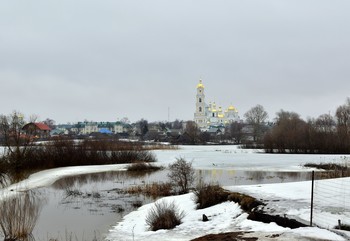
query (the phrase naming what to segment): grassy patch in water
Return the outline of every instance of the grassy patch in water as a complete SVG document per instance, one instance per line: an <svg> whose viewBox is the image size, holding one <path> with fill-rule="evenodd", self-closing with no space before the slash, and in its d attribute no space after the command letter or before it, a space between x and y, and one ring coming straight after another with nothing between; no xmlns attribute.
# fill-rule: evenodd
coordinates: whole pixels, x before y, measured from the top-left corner
<svg viewBox="0 0 350 241"><path fill-rule="evenodd" d="M140 194L154 198L169 196L174 195L172 191L172 185L169 183L157 182L153 182L155 183L141 185L133 186L130 187L126 189L126 192L130 194Z"/></svg>
<svg viewBox="0 0 350 241"><path fill-rule="evenodd" d="M346 164L326 163L321 163L317 164L313 163L307 163L303 166L305 167L321 169L327 171L322 173L317 173L317 176L321 178L332 178L345 177L349 177L350 175L350 167Z"/></svg>
<svg viewBox="0 0 350 241"><path fill-rule="evenodd" d="M134 163L128 166L127 170L129 171L136 172L148 172L157 171L163 169L162 167L156 166L149 163L141 162L136 162L138 163Z"/></svg>

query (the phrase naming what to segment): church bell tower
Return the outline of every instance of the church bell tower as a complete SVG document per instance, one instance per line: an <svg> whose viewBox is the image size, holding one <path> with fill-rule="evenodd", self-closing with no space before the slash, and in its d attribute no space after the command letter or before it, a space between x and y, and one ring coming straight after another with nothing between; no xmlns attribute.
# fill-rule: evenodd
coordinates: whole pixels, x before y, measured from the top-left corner
<svg viewBox="0 0 350 241"><path fill-rule="evenodd" d="M205 98L204 89L204 85L202 84L202 80L200 80L196 87L197 91L196 98L196 110L194 114L194 120L196 124L197 124L199 128L204 128L207 126L206 109Z"/></svg>

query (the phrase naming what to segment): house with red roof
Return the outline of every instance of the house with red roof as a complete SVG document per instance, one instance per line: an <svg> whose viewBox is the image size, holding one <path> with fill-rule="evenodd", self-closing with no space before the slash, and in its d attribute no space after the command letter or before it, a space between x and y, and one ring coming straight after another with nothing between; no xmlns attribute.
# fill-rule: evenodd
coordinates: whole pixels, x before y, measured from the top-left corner
<svg viewBox="0 0 350 241"><path fill-rule="evenodd" d="M40 123L42 122L36 123L32 122L23 126L22 130L24 131L27 136L29 136L37 138L46 138L50 136L50 134L51 128L47 125L44 123Z"/></svg>

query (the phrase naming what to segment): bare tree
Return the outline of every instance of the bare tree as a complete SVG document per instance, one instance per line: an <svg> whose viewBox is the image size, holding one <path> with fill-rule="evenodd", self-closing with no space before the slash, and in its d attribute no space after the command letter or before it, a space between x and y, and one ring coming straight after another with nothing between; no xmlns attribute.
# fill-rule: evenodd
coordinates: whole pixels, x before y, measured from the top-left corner
<svg viewBox="0 0 350 241"><path fill-rule="evenodd" d="M268 118L268 114L264 109L264 107L258 104L245 113L244 116L246 118L246 122L252 126L253 128L253 140L255 141L259 141L263 134L264 128L264 123L267 119Z"/></svg>
<svg viewBox="0 0 350 241"><path fill-rule="evenodd" d="M316 126L318 131L325 133L332 133L334 130L334 128L336 125L334 118L329 114L324 114L322 115L321 115L316 119L315 124Z"/></svg>
<svg viewBox="0 0 350 241"><path fill-rule="evenodd" d="M350 131L350 98L347 98L347 100L345 104L338 107L336 111L336 116L338 127L340 127L347 133L349 133Z"/></svg>
<svg viewBox="0 0 350 241"><path fill-rule="evenodd" d="M183 125L183 121L181 120L176 119L172 124L172 128L175 129L182 129Z"/></svg>
<svg viewBox="0 0 350 241"><path fill-rule="evenodd" d="M20 166L22 160L23 162L23 158L28 152L32 146L33 138L35 129L29 129L26 133L22 129L26 122L25 122L23 114L17 111L13 111L10 115L6 116L7 115L0 115L0 134L3 139L3 143L5 147L5 155L9 157L8 162L11 162L12 166L17 170ZM34 121L35 117L31 117L31 121Z"/></svg>
<svg viewBox="0 0 350 241"><path fill-rule="evenodd" d="M47 118L42 122L45 124L50 127L51 130L55 129L55 125L56 123L53 119Z"/></svg>
<svg viewBox="0 0 350 241"><path fill-rule="evenodd" d="M194 121L188 121L187 120L186 125L184 132L186 133L189 138L189 140L190 144L194 144L198 142L199 140L200 130L197 125Z"/></svg>
<svg viewBox="0 0 350 241"><path fill-rule="evenodd" d="M309 125L305 121L300 118L299 114L293 112L289 112L282 110L277 113L276 124L268 134L265 138L265 150L271 150L276 149L280 152L284 152L289 151L294 153L305 152L308 150L309 146Z"/></svg>
<svg viewBox="0 0 350 241"><path fill-rule="evenodd" d="M137 124L139 125L141 140L144 140L144 138L148 131L149 131L148 126L148 121L143 119L141 119Z"/></svg>
<svg viewBox="0 0 350 241"><path fill-rule="evenodd" d="M341 148L348 151L350 150L350 98L347 98L346 102L345 104L338 107L336 111L337 128L337 132L339 137L339 141L342 146Z"/></svg>
<svg viewBox="0 0 350 241"><path fill-rule="evenodd" d="M228 138L233 140L235 144L241 144L244 136L242 131L244 126L245 125L241 122L234 122L227 126L226 132L225 130L226 135Z"/></svg>
<svg viewBox="0 0 350 241"><path fill-rule="evenodd" d="M184 158L178 158L176 162L172 164L169 165L170 172L169 172L168 176L171 182L174 186L179 188L179 193L182 194L187 193L195 178L194 171L193 167L191 162L187 162Z"/></svg>

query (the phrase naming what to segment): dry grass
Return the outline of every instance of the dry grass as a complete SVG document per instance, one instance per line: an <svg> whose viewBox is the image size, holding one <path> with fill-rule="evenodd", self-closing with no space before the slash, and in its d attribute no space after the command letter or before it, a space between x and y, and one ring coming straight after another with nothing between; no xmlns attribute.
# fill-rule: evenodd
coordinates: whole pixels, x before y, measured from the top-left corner
<svg viewBox="0 0 350 241"><path fill-rule="evenodd" d="M263 205L263 203L252 197L244 194L233 192L229 194L228 199L230 201L232 201L238 203L244 211L249 212L251 212L253 208L254 208L260 205Z"/></svg>
<svg viewBox="0 0 350 241"><path fill-rule="evenodd" d="M162 167L156 166L149 163L141 162L136 162L138 163L134 163L128 166L127 170L129 171L136 172L148 172L157 171L162 169Z"/></svg>
<svg viewBox="0 0 350 241"><path fill-rule="evenodd" d="M308 163L303 166L307 167L321 169L326 170L326 172L319 172L317 173L317 177L323 179L331 178L348 177L350 176L350 168L348 164L349 163L344 163L343 165L334 163L321 163L317 164L313 163Z"/></svg>
<svg viewBox="0 0 350 241"><path fill-rule="evenodd" d="M142 185L135 186L129 187L126 191L127 193L132 194L140 194L154 198L169 196L173 195L172 189L172 185L169 183L164 183L154 182L154 183Z"/></svg>
<svg viewBox="0 0 350 241"><path fill-rule="evenodd" d="M2 188L6 187L9 183L9 179L6 173L4 172L6 171L2 172L1 171L0 169L0 188Z"/></svg>
<svg viewBox="0 0 350 241"><path fill-rule="evenodd" d="M194 190L195 200L197 204L197 208L200 209L206 208L227 201L232 201L238 203L244 211L248 212L248 213L252 211L252 209L258 206L264 204L253 197L247 195L235 192L230 192L225 190L218 185L210 184L204 184L202 183Z"/></svg>
<svg viewBox="0 0 350 241"><path fill-rule="evenodd" d="M41 210L41 206L42 202L34 193L30 192L26 192L12 198L8 198L0 203L0 226L5 240L24 240L31 239L31 234L35 226Z"/></svg>
<svg viewBox="0 0 350 241"><path fill-rule="evenodd" d="M228 200L229 192L225 190L218 185L210 184L199 184L194 191L195 197L196 195L195 201L197 204L197 208L200 209L206 208L221 203Z"/></svg>
<svg viewBox="0 0 350 241"><path fill-rule="evenodd" d="M179 211L179 209L175 203L173 202L168 203L168 202L163 201L161 202L156 202L153 208L149 210L149 211L146 217L146 222L149 226L151 231L156 231L162 229L172 229L181 223L185 215L183 211Z"/></svg>

